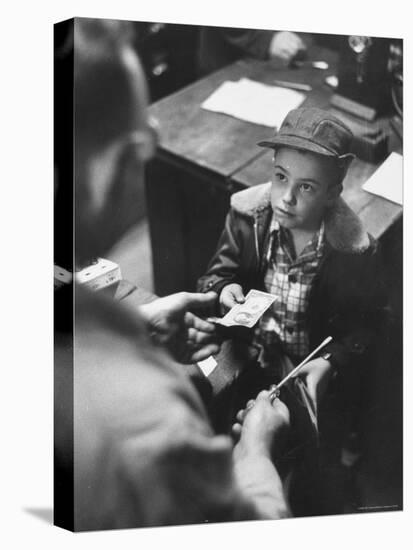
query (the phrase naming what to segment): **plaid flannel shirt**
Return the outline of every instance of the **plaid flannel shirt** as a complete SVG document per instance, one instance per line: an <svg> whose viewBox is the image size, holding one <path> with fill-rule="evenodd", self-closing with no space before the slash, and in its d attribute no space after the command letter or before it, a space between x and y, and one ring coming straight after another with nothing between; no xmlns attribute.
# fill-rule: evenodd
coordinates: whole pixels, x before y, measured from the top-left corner
<svg viewBox="0 0 413 550"><path fill-rule="evenodd" d="M324 233L324 221L318 231L305 247L299 256L295 258L292 237L289 231L282 228L273 217L270 228L270 237L267 253L268 265L264 278L264 284L267 292L276 295L277 299L271 307L262 317L256 330L255 341L262 349L261 362L264 367L274 365L274 357L279 357L280 353L288 355L294 363L299 363L309 352L309 339L305 321L310 292L323 255L325 246Z"/></svg>

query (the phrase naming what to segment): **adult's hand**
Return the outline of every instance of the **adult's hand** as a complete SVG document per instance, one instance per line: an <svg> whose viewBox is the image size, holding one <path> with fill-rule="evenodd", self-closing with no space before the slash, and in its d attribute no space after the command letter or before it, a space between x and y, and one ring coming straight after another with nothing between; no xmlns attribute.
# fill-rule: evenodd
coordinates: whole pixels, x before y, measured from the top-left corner
<svg viewBox="0 0 413 550"><path fill-rule="evenodd" d="M271 41L269 49L269 54L270 58L277 57L286 61L290 61L300 50L306 50L306 46L302 39L295 33L287 31L281 31L275 33Z"/></svg>
<svg viewBox="0 0 413 550"><path fill-rule="evenodd" d="M225 286L222 290L219 298L220 310L223 315L228 312L231 308L240 303L245 303L245 297L241 285L236 283L232 283Z"/></svg>
<svg viewBox="0 0 413 550"><path fill-rule="evenodd" d="M287 407L277 398L272 404L268 391L262 391L258 395L252 407L242 415L241 437L238 443L234 448L234 469L236 478L243 493L251 498L260 516L264 518L282 518L290 515L288 504L285 499L281 480L273 462L273 449L282 446L283 434L290 425L290 419Z"/></svg>
<svg viewBox="0 0 413 550"><path fill-rule="evenodd" d="M263 390L258 395L256 399L248 402L246 409L241 410L237 415L237 422L233 427L234 434L241 436L235 448L234 452L241 455L259 454L260 455L271 456L274 444L275 448L282 438L284 433L290 424L290 417L288 409L284 403L278 399L271 402L269 391Z"/></svg>
<svg viewBox="0 0 413 550"><path fill-rule="evenodd" d="M216 334L214 324L206 321L195 314L195 312L206 316L212 312L217 299L217 294L213 292L205 293L194 293L180 292L154 301L141 307L140 312L147 323L151 334L154 340L168 349L176 361L187 363L194 363L217 353L220 349L219 340Z"/></svg>

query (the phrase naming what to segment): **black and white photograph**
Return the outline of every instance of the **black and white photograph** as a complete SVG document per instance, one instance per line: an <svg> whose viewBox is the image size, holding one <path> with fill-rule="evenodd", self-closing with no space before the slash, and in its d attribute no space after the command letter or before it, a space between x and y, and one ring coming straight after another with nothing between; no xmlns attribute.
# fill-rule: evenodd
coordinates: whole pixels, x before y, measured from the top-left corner
<svg viewBox="0 0 413 550"><path fill-rule="evenodd" d="M402 286L403 40L389 37L314 34L290 31L213 27L76 17L55 25L55 395L55 524L75 531L193 524L402 510Z"/></svg>
<svg viewBox="0 0 413 550"><path fill-rule="evenodd" d="M3 537L8 548L113 548L188 548L281 546L349 549L367 545L375 548L404 547L409 527L409 297L409 193L410 166L409 83L410 39L406 12L398 0L382 8L369 1L338 3L317 0L284 4L261 0L251 4L154 0L146 3L89 0L31 5L18 1L3 17L4 166L3 241L4 390L2 399L3 437Z"/></svg>

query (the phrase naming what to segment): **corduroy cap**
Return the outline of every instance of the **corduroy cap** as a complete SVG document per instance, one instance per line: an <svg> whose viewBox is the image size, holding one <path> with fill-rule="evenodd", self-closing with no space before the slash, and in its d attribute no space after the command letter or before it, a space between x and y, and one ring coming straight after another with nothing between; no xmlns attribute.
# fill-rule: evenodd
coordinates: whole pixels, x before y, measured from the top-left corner
<svg viewBox="0 0 413 550"><path fill-rule="evenodd" d="M350 151L353 135L349 128L337 118L325 110L317 108L300 108L292 110L288 113L275 137L270 141L263 141L258 143L258 146L276 149L282 146L309 151L331 157L335 157L339 159L350 158L355 157Z"/></svg>

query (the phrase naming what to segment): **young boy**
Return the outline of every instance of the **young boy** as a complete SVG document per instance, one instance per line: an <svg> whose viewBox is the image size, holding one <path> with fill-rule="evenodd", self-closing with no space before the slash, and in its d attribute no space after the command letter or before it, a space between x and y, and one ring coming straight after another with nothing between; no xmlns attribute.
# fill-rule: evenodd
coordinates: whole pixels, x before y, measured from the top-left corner
<svg viewBox="0 0 413 550"><path fill-rule="evenodd" d="M347 371L360 365L372 343L383 302L379 263L376 244L363 228L360 220L340 197L343 180L353 156L350 152L352 133L342 122L326 111L314 108L291 110L274 139L258 145L275 150L272 181L234 194L224 230L206 274L199 280L198 287L201 291L215 290L218 294L222 314L241 301L252 287L277 295L278 299L261 319L255 331L255 343L261 346L261 366L276 370L282 364L284 368L274 377L278 380L290 369L329 336L333 337L332 343L302 369L301 373L313 402L317 403L334 368Z"/></svg>

